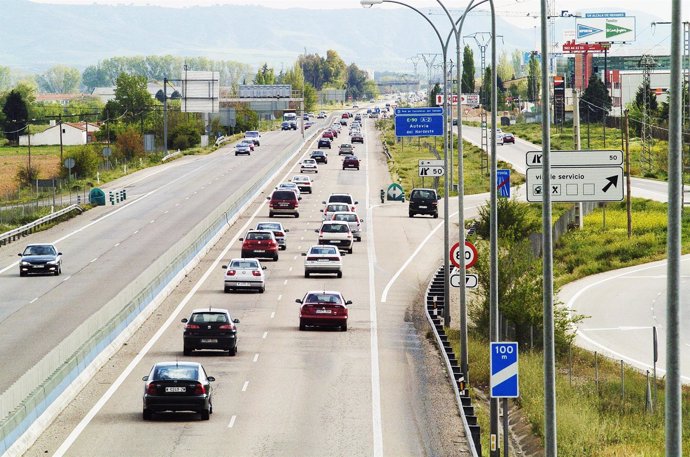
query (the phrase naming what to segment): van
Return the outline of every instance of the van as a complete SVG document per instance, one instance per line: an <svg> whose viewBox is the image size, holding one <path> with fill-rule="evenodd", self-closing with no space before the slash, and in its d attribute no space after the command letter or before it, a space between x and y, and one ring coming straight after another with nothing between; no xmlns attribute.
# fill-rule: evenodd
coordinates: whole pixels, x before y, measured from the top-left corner
<svg viewBox="0 0 690 457"><path fill-rule="evenodd" d="M246 131L244 137L245 139L249 139L252 140L255 146L260 146L260 139L259 141L260 136L261 136L259 131Z"/></svg>
<svg viewBox="0 0 690 457"><path fill-rule="evenodd" d="M269 201L269 217L274 217L274 215L291 215L299 219L299 200L301 200L293 190L276 190L267 198Z"/></svg>
<svg viewBox="0 0 690 457"><path fill-rule="evenodd" d="M413 217L418 214L432 215L434 218L438 218L438 203L439 197L434 189L416 188L411 190L409 201L409 218Z"/></svg>

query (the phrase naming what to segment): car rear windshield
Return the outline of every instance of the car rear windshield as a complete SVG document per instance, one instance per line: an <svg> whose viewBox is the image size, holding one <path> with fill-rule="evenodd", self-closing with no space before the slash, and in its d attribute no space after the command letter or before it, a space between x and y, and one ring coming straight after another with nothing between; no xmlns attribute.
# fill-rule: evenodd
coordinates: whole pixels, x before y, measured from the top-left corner
<svg viewBox="0 0 690 457"><path fill-rule="evenodd" d="M195 323L228 323L228 318L225 313L213 312L204 312L202 313L194 313L191 317L190 322Z"/></svg>
<svg viewBox="0 0 690 457"><path fill-rule="evenodd" d="M257 131L249 131L245 132L245 137L250 138L258 137L259 136L259 132Z"/></svg>
<svg viewBox="0 0 690 457"><path fill-rule="evenodd" d="M312 254L327 255L334 255L337 253L337 249L334 247L324 247L318 246L320 247L313 247L310 249L310 253Z"/></svg>
<svg viewBox="0 0 690 457"><path fill-rule="evenodd" d="M271 235L269 233L263 232L249 232L246 237L245 239L250 240L269 240L271 239Z"/></svg>
<svg viewBox="0 0 690 457"><path fill-rule="evenodd" d="M334 294L322 293L309 293L305 301L307 303L325 303L342 304L342 301L339 295Z"/></svg>
<svg viewBox="0 0 690 457"><path fill-rule="evenodd" d="M335 202L336 203L344 203L351 204L352 202L352 198L348 195L334 195L330 196L329 201L331 203Z"/></svg>
<svg viewBox="0 0 690 457"><path fill-rule="evenodd" d="M252 260L236 260L231 262L230 267L230 268L241 269L245 269L258 268L258 265L256 261Z"/></svg>
<svg viewBox="0 0 690 457"><path fill-rule="evenodd" d="M334 218L334 220L340 221L353 222L357 222L357 218L355 214L336 214Z"/></svg>
<svg viewBox="0 0 690 457"><path fill-rule="evenodd" d="M277 191L273 192L272 197L275 200L295 200L296 197L294 192L292 191Z"/></svg>
<svg viewBox="0 0 690 457"><path fill-rule="evenodd" d="M153 375L153 380L194 380L198 379L198 368L191 366L179 365L177 366L167 366L157 367Z"/></svg>
<svg viewBox="0 0 690 457"><path fill-rule="evenodd" d="M266 230L279 230L281 229L279 224L273 223L261 223L257 225L257 229Z"/></svg>
<svg viewBox="0 0 690 457"><path fill-rule="evenodd" d="M349 209L350 208L346 205L340 204L329 204L326 211L329 212L348 211Z"/></svg>
<svg viewBox="0 0 690 457"><path fill-rule="evenodd" d="M431 199L436 199L435 192L428 190L416 190L412 192L411 199L424 199L426 200Z"/></svg>
<svg viewBox="0 0 690 457"><path fill-rule="evenodd" d="M350 231L348 225L346 224L342 224L335 223L331 224L325 224L321 227L323 232L334 233L345 233Z"/></svg>

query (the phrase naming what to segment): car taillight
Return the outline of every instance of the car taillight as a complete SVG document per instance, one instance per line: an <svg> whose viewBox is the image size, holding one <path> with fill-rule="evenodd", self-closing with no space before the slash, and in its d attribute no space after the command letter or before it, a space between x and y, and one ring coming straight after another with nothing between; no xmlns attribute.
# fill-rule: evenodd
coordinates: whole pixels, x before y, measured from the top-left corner
<svg viewBox="0 0 690 457"><path fill-rule="evenodd" d="M356 208L353 206L351 208L352 213L353 212L354 212Z"/></svg>
<svg viewBox="0 0 690 457"><path fill-rule="evenodd" d="M257 270L253 270L252 272L253 276L259 277L260 275L261 277L261 272Z"/></svg>
<svg viewBox="0 0 690 457"><path fill-rule="evenodd" d="M157 393L157 388L155 384L153 383L149 383L147 386L147 394L152 395L156 395Z"/></svg>
<svg viewBox="0 0 690 457"><path fill-rule="evenodd" d="M306 260L309 261L316 261L319 259L316 257L307 257Z"/></svg>
<svg viewBox="0 0 690 457"><path fill-rule="evenodd" d="M200 383L196 383L194 394L199 395L207 394L204 386Z"/></svg>
<svg viewBox="0 0 690 457"><path fill-rule="evenodd" d="M284 236L284 233L282 232L274 232L274 233L276 237L280 237Z"/></svg>
<svg viewBox="0 0 690 457"><path fill-rule="evenodd" d="M275 201L271 200L269 202L269 207L272 208L274 207L274 202Z"/></svg>
<svg viewBox="0 0 690 457"><path fill-rule="evenodd" d="M438 202L437 201L433 201L432 204L432 206L438 206Z"/></svg>
<svg viewBox="0 0 690 457"><path fill-rule="evenodd" d="M218 327L221 330L235 330L235 328L234 324L223 324Z"/></svg>
<svg viewBox="0 0 690 457"><path fill-rule="evenodd" d="M236 272L235 270L227 270L227 271L226 275L229 276L233 276L237 273Z"/></svg>
<svg viewBox="0 0 690 457"><path fill-rule="evenodd" d="M337 261L340 260L336 257L328 257L328 260L331 261Z"/></svg>
<svg viewBox="0 0 690 457"><path fill-rule="evenodd" d="M199 329L200 327L199 325L195 324L187 324L185 327L185 329L189 330L192 329Z"/></svg>

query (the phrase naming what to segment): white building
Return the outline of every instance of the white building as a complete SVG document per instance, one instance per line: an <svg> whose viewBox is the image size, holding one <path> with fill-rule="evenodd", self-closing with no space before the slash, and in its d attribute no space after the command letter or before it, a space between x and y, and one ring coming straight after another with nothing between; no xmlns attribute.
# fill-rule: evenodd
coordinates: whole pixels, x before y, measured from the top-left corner
<svg viewBox="0 0 690 457"><path fill-rule="evenodd" d="M95 141L95 133L100 129L97 125L90 123L81 122L77 123L62 123L62 145L84 145ZM39 133L31 134L30 143L35 146L44 145L60 145L60 124L54 124L44 131ZM18 143L22 146L28 146L28 135L21 135ZM52 120L51 124L55 123Z"/></svg>

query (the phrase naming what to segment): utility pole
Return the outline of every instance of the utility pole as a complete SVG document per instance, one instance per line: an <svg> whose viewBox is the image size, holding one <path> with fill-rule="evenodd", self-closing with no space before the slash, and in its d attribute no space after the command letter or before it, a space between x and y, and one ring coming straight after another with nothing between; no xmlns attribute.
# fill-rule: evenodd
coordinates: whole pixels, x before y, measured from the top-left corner
<svg viewBox="0 0 690 457"><path fill-rule="evenodd" d="M572 90L573 100L573 126L574 140L575 150L580 151L581 149L580 115L579 106L579 100L577 90L574 86ZM579 228L582 230L584 226L583 219L584 216L583 211L583 203L579 201L578 206L578 212Z"/></svg>
<svg viewBox="0 0 690 457"><path fill-rule="evenodd" d="M650 103L650 73L652 69L656 67L656 63L652 56L648 55L643 55L639 61L638 65L643 68L643 87L645 88L643 96L643 111L642 134L642 148L641 159L643 166L646 165L647 171L651 171L653 160L653 154L651 150L652 136L651 128Z"/></svg>
<svg viewBox="0 0 690 457"><path fill-rule="evenodd" d="M626 201L627 223L627 229L628 239L630 239L632 234L631 198L631 187L630 164L629 141L629 113L627 109L624 112L624 129L625 151L626 173Z"/></svg>
<svg viewBox="0 0 690 457"><path fill-rule="evenodd" d="M163 131L164 141L164 155L168 155L168 119L167 98L168 100L167 93L167 89L168 79L164 77L164 86L163 115L163 127L164 133Z"/></svg>

